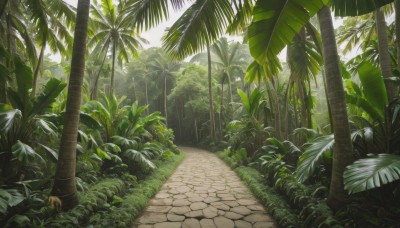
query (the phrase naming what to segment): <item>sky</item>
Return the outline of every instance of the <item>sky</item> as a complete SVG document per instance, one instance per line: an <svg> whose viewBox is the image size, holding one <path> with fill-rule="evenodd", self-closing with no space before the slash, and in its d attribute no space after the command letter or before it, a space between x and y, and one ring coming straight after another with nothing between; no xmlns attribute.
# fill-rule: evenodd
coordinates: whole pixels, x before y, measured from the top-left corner
<svg viewBox="0 0 400 228"><path fill-rule="evenodd" d="M147 31L141 33L141 37L142 37L149 41L149 44L145 45L143 45L145 49L146 48L153 47L153 46L157 47L161 47L162 43L161 38L165 32L165 28L172 26L173 22L176 21L189 6L190 5L186 5L182 10L178 11L171 10L170 12L170 16L168 20L159 24L159 25L154 28ZM75 7L77 6L77 0L63 0L66 2L70 4ZM117 3L119 1L113 1Z"/></svg>
<svg viewBox="0 0 400 228"><path fill-rule="evenodd" d="M182 9L178 11L171 10L170 12L170 16L168 20L161 23L157 26L147 31L141 33L141 37L145 38L150 43L142 45L144 48L155 47L161 47L162 45L161 39L162 37L165 33L165 29L172 26L172 25L182 14L189 6L189 4L185 4L187 5ZM278 56L280 60L285 62L286 60L286 48L282 50L282 51ZM334 26L337 27L341 25L343 20L335 18L334 21ZM77 1L79 0L63 0L68 3L75 7L77 6ZM228 37L229 40L234 40L239 41L242 39L238 37ZM355 55L355 53L350 53L351 57ZM57 55L55 59L59 60L60 59ZM114 0L112 0L116 3L118 3L118 1Z"/></svg>

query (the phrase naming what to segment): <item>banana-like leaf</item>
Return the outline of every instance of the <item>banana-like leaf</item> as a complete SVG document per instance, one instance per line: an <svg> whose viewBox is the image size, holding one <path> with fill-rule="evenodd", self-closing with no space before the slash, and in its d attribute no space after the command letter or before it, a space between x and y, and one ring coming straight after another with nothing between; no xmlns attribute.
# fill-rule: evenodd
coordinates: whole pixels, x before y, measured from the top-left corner
<svg viewBox="0 0 400 228"><path fill-rule="evenodd" d="M97 129L101 128L102 125L94 118L88 114L83 112L80 112L80 122L88 127L92 129Z"/></svg>
<svg viewBox="0 0 400 228"><path fill-rule="evenodd" d="M128 139L124 137L116 135L116 136L111 137L114 143L120 146L125 146L129 148L135 147L137 144L138 143L134 140Z"/></svg>
<svg viewBox="0 0 400 228"><path fill-rule="evenodd" d="M45 164L45 162L43 158L37 153L28 145L18 140L17 143L12 146L12 153L13 155L16 159L24 164L28 164L34 161L38 161L42 163L43 164Z"/></svg>
<svg viewBox="0 0 400 228"><path fill-rule="evenodd" d="M352 164L346 167L344 174L344 185L346 190L350 193L355 193L365 191L371 189L377 188L381 186L395 181L400 179L400 156L391 154L380 154L367 158L358 160Z"/></svg>
<svg viewBox="0 0 400 228"><path fill-rule="evenodd" d="M250 103L248 98L246 94L243 90L239 89L238 88L237 92L239 95L241 99L243 106L248 113L250 113Z"/></svg>
<svg viewBox="0 0 400 228"><path fill-rule="evenodd" d="M17 121L21 120L22 116L22 114L20 110L16 109L13 109L11 110L3 112L0 112L0 133L2 134L6 134L12 127L16 122Z"/></svg>
<svg viewBox="0 0 400 228"><path fill-rule="evenodd" d="M124 151L124 155L130 159L130 160L138 162L148 168L152 169L156 168L155 164L151 161L144 155L140 152L136 150L132 149L127 149L129 150Z"/></svg>
<svg viewBox="0 0 400 228"><path fill-rule="evenodd" d="M323 161L323 155L329 152L333 149L334 143L334 138L333 134L329 135L325 135L317 138L306 144L306 148L304 152L300 157L298 166L296 170L296 174L298 181L302 182L306 181L315 171Z"/></svg>
<svg viewBox="0 0 400 228"><path fill-rule="evenodd" d="M29 66L26 65L23 61L18 58L14 58L15 69L15 73L17 85L17 92L20 98L24 103L25 105L30 99L30 91L28 91L32 88L32 84L33 78L32 71ZM22 107L25 108L27 107Z"/></svg>
<svg viewBox="0 0 400 228"><path fill-rule="evenodd" d="M57 97L67 85L66 83L60 80L55 78L51 78L44 86L40 93L35 99L33 103L32 114L41 114L48 109L51 108L51 104L55 102L55 100Z"/></svg>
<svg viewBox="0 0 400 228"><path fill-rule="evenodd" d="M57 162L58 160L58 153L49 147L46 146L42 144L39 144L41 147L45 149L45 150L50 156L54 162Z"/></svg>
<svg viewBox="0 0 400 228"><path fill-rule="evenodd" d="M357 16L371 12L380 7L390 3L394 1L392 0L332 0L332 6L334 10L335 14L335 16Z"/></svg>
<svg viewBox="0 0 400 228"><path fill-rule="evenodd" d="M17 190L15 189L0 189L0 215L6 213L8 207L12 207L17 205L26 199L26 197Z"/></svg>
<svg viewBox="0 0 400 228"><path fill-rule="evenodd" d="M383 112L379 110L370 103L369 102L369 101L362 97L355 94L346 94L346 102L350 104L354 105L361 108L364 111L374 120L383 121Z"/></svg>
<svg viewBox="0 0 400 228"><path fill-rule="evenodd" d="M372 106L376 107L377 111L383 114L385 109L388 102L387 93L382 74L378 68L371 63L364 61L358 68L358 73L362 86L362 91L365 97Z"/></svg>
<svg viewBox="0 0 400 228"><path fill-rule="evenodd" d="M269 1L257 1L253 11L253 20L248 30L249 44L251 55L261 64L268 60L274 59L282 50L285 46L291 42L294 37L318 10L324 6L324 0L271 0Z"/></svg>

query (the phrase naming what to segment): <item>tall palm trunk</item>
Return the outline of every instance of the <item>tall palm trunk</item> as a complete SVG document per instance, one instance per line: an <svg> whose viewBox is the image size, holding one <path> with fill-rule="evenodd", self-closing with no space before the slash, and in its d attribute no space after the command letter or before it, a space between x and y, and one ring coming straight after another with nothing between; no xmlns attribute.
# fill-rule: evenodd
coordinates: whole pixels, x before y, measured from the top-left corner
<svg viewBox="0 0 400 228"><path fill-rule="evenodd" d="M39 74L41 68L43 64L44 53L46 46L46 40L44 40L42 46L41 50L37 64L37 65L35 69L33 77L32 88L31 95L35 97L37 85L37 81Z"/></svg>
<svg viewBox="0 0 400 228"><path fill-rule="evenodd" d="M211 46L207 45L208 67L208 80L209 96L210 122L210 139L213 141L215 141L215 131L214 116L213 103L212 90L211 65L211 58L210 47Z"/></svg>
<svg viewBox="0 0 400 228"><path fill-rule="evenodd" d="M79 202L76 186L75 174L76 170L76 156L77 134L79 122L79 118L82 95L82 89L84 73L85 63L86 44L89 16L90 0L78 0L77 15L74 37L74 41L71 64L71 69L69 81L68 92L64 122L64 127L60 143L60 148L53 188L52 189L51 195L56 196L62 201L62 210L68 210L76 206Z"/></svg>
<svg viewBox="0 0 400 228"><path fill-rule="evenodd" d="M167 75L164 75L164 110L166 122L166 126L168 127L168 121L167 106Z"/></svg>
<svg viewBox="0 0 400 228"><path fill-rule="evenodd" d="M112 54L112 70L110 86L109 92L110 96L114 93L114 87L115 71L115 67L116 51L116 41L113 41Z"/></svg>
<svg viewBox="0 0 400 228"><path fill-rule="evenodd" d="M147 78L146 80L145 78L145 93L146 105L149 106L148 92ZM146 109L146 114L149 115L149 107Z"/></svg>
<svg viewBox="0 0 400 228"><path fill-rule="evenodd" d="M400 71L400 0L396 0L394 1L395 9L395 30L396 38L397 56L397 70ZM398 93L398 89L395 85L395 95L399 94Z"/></svg>
<svg viewBox="0 0 400 228"><path fill-rule="evenodd" d="M378 42L379 60L381 71L384 78L386 79L392 77L391 59L390 56L389 50L387 28L383 12L379 9L378 8L375 12L376 27L378 38ZM385 80L385 84L388 96L388 98L389 102L394 100L396 96L394 88L395 88L393 84L389 81Z"/></svg>
<svg viewBox="0 0 400 228"><path fill-rule="evenodd" d="M94 85L92 91L90 93L90 98L91 100L95 100L97 99L98 83L103 67L106 59L107 54L106 52L103 58L102 62L98 71L97 76L96 74Z"/></svg>
<svg viewBox="0 0 400 228"><path fill-rule="evenodd" d="M328 100L331 107L333 128L334 132L335 144L333 151L333 155L332 174L328 199L328 205L335 210L343 206L346 200L347 194L344 189L343 180L343 174L345 167L353 162L353 152L346 106L344 90L340 69L337 49L333 25L330 9L325 6L318 13L318 17L320 25L321 34L323 49L324 64L326 77Z"/></svg>

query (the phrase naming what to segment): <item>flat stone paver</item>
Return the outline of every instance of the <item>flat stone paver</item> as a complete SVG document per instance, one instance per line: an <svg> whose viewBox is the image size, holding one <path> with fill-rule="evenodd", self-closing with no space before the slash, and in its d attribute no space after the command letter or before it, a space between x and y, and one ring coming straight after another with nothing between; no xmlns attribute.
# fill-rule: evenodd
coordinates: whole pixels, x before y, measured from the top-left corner
<svg viewBox="0 0 400 228"><path fill-rule="evenodd" d="M277 226L273 219L266 211L236 174L222 161L215 155L204 150L187 147L181 147L187 154L185 159L161 189L149 203L141 216L134 222L132 227L163 228L174 227L185 228L183 227L214 228L245 227L252 228L261 227L276 228Z"/></svg>

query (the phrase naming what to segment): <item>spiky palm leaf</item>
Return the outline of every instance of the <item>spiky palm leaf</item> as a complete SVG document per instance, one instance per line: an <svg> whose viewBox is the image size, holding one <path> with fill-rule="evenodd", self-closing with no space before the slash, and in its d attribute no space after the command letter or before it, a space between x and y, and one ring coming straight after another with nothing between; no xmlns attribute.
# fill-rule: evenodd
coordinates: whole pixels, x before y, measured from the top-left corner
<svg viewBox="0 0 400 228"><path fill-rule="evenodd" d="M380 7L390 3L394 1L392 0L360 0L356 1L350 0L333 0L332 2L332 6L334 10L336 16L356 16L371 12Z"/></svg>
<svg viewBox="0 0 400 228"><path fill-rule="evenodd" d="M298 181L302 182L306 181L315 171L319 167L323 160L324 155L331 151L334 145L334 135L326 135L324 136L318 137L307 143L305 146L306 147L304 153L300 157L298 166L296 170L296 174Z"/></svg>
<svg viewBox="0 0 400 228"><path fill-rule="evenodd" d="M210 45L222 35L231 20L233 16L233 11L230 2L227 0L214 1L216 0L198 0L193 4L192 4L172 26L163 38L163 45L169 54L176 59L183 59L188 56L203 50L206 45Z"/></svg>

